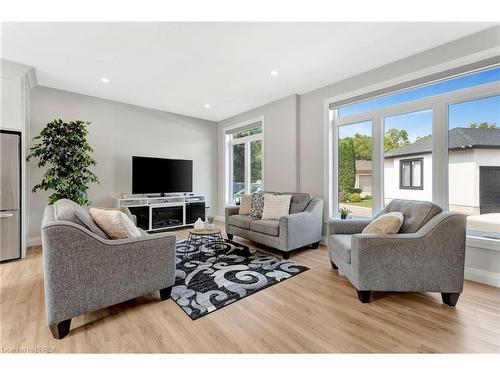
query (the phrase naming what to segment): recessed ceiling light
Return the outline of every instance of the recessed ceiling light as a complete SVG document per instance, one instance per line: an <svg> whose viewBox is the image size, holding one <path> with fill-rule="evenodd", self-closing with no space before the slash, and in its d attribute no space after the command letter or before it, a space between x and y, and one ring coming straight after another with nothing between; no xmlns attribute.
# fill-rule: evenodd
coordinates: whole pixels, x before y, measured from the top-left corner
<svg viewBox="0 0 500 375"><path fill-rule="evenodd" d="M104 77L102 77L101 80L101 82L105 83L109 83L109 79Z"/></svg>
<svg viewBox="0 0 500 375"><path fill-rule="evenodd" d="M211 108L211 105L209 104L204 104L204 108L208 108L206 109Z"/></svg>
<svg viewBox="0 0 500 375"><path fill-rule="evenodd" d="M280 73L276 70L272 70L270 73L271 76L276 76Z"/></svg>

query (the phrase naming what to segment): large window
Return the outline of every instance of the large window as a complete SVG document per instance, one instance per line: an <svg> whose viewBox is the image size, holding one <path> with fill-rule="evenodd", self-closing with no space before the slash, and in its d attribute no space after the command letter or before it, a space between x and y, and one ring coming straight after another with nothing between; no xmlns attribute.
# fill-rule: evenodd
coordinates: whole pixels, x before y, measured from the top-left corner
<svg viewBox="0 0 500 375"><path fill-rule="evenodd" d="M338 196L339 206L349 209L353 215L361 217L372 217L372 125L370 121L345 125L338 127Z"/></svg>
<svg viewBox="0 0 500 375"><path fill-rule="evenodd" d="M226 203L231 204L238 203L241 195L248 194L262 190L263 186L263 160L262 137L262 121L257 121L232 128L232 127L225 131L226 149Z"/></svg>
<svg viewBox="0 0 500 375"><path fill-rule="evenodd" d="M384 182L384 204L388 203L393 199L432 200L432 109L426 109L421 111L416 111L384 117L384 166L383 170Z"/></svg>
<svg viewBox="0 0 500 375"><path fill-rule="evenodd" d="M462 101L448 105L448 186L449 206L450 210L461 212L468 215L468 231L470 235L500 239L500 96L496 95L476 100Z"/></svg>
<svg viewBox="0 0 500 375"><path fill-rule="evenodd" d="M392 199L411 199L432 201L453 211L458 211L468 215L468 236L500 239L500 66L464 75L350 104L330 105L332 150L330 159L330 170L334 177L330 177L330 216L336 216L338 208L348 204L353 216L374 216ZM370 211L361 212L346 196L345 192L364 190L358 183L358 174L357 162L370 160L370 180ZM354 164L350 159L354 153ZM370 158L366 157L368 147Z"/></svg>

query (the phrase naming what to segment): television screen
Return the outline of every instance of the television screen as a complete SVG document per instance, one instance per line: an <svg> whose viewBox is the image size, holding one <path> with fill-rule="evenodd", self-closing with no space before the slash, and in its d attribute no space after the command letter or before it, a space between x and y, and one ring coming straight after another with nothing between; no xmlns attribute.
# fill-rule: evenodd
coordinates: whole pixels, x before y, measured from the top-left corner
<svg viewBox="0 0 500 375"><path fill-rule="evenodd" d="M192 160L185 160L169 159L146 157L132 156L132 194L139 194L173 193L186 192L192 192L192 186L193 164Z"/></svg>

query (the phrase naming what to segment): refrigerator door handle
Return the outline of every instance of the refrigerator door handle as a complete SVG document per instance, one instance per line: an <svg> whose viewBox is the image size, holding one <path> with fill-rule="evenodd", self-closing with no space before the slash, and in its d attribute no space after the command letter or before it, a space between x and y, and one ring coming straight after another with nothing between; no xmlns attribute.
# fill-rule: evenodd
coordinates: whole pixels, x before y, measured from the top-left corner
<svg viewBox="0 0 500 375"><path fill-rule="evenodd" d="M8 218L13 216L15 214L11 213L0 213L0 219L3 218Z"/></svg>

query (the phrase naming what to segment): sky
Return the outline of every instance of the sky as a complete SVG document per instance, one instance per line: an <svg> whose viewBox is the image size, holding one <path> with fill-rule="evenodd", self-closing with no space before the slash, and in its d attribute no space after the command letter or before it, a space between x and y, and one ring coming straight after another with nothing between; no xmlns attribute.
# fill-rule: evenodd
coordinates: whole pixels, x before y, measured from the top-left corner
<svg viewBox="0 0 500 375"><path fill-rule="evenodd" d="M499 67L422 87L383 97L374 99L340 108L340 115L343 116L361 113L365 111L421 98L453 91L486 83L500 81L500 67ZM470 123L477 123L484 122L495 123L500 127L500 96L493 97L451 105L449 111L449 128L468 127ZM385 118L385 129L393 128L406 129L412 142L419 136L431 135L432 127L432 110L427 110ZM353 136L357 133L371 135L371 121L344 126L339 129L339 138Z"/></svg>

